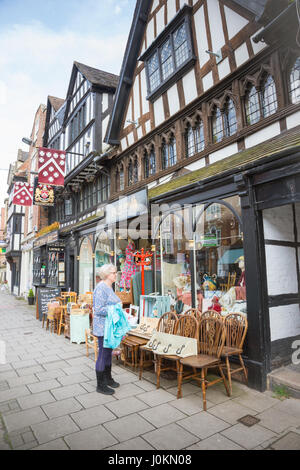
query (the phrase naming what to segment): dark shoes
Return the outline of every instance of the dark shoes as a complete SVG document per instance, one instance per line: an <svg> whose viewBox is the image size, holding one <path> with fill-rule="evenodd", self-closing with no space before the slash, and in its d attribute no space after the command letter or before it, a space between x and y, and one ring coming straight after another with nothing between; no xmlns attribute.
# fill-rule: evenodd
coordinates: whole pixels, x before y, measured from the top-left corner
<svg viewBox="0 0 300 470"><path fill-rule="evenodd" d="M97 383L97 387L96 391L99 393L101 393L107 395L112 395L116 392L111 388L110 388L107 386L106 375L104 371L101 372L97 371L96 370Z"/></svg>
<svg viewBox="0 0 300 470"><path fill-rule="evenodd" d="M111 372L111 366L106 366L105 369L104 373L106 377L106 382L108 386L113 388L117 388L121 385L115 381L114 380L112 377Z"/></svg>

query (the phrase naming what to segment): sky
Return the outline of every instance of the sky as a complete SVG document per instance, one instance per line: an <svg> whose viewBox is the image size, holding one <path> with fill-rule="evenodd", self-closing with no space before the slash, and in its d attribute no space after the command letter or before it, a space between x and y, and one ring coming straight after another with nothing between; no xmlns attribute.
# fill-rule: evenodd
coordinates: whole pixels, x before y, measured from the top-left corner
<svg viewBox="0 0 300 470"><path fill-rule="evenodd" d="M1 171L9 168L9 164L16 160L18 148L28 152L28 146L22 143L22 137L30 137L35 114L40 104L47 104L48 95L65 99L70 78L73 62L77 61L96 68L117 74L119 74L131 24L136 0L42 0L0 0L0 170L0 206L4 205L4 200L7 196L7 171Z"/></svg>

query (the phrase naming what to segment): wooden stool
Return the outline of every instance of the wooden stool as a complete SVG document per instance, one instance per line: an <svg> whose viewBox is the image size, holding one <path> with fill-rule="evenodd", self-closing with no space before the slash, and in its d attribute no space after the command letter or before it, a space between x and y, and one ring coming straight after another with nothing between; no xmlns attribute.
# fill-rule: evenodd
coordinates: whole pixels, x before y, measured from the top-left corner
<svg viewBox="0 0 300 470"><path fill-rule="evenodd" d="M130 336L126 336L122 341L121 344L123 351L123 358L124 366L127 364L133 368L137 368L139 364L139 350L140 346L143 346L148 343L148 339L139 338L139 337Z"/></svg>

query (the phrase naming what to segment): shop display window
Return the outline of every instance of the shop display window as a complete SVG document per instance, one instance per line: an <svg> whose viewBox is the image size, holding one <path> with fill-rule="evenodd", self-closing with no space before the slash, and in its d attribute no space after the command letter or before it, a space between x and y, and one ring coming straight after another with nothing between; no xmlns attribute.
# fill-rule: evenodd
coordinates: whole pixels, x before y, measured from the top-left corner
<svg viewBox="0 0 300 470"><path fill-rule="evenodd" d="M95 254L95 285L99 283L100 281L99 270L103 265L111 263L111 253L110 240L108 237L107 233L104 232L98 237L96 245Z"/></svg>
<svg viewBox="0 0 300 470"><path fill-rule="evenodd" d="M93 251L91 241L86 237L82 242L80 250L79 271L79 294L84 294L87 292L93 292Z"/></svg>

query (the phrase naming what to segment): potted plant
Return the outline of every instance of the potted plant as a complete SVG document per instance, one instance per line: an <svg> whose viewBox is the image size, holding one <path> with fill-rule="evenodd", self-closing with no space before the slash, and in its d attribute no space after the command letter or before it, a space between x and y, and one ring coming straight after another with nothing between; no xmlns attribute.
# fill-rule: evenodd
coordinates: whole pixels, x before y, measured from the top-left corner
<svg viewBox="0 0 300 470"><path fill-rule="evenodd" d="M32 289L30 289L28 295L28 304L30 305L34 305L34 303L35 297Z"/></svg>

